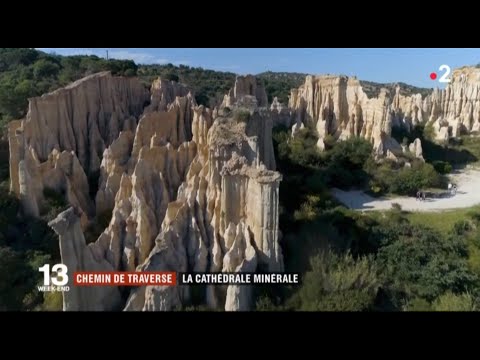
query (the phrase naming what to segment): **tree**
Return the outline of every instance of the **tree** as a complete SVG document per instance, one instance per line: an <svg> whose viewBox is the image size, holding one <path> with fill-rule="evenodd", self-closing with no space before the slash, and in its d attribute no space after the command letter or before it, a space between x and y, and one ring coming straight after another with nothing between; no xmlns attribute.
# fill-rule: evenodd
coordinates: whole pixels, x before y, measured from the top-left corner
<svg viewBox="0 0 480 360"><path fill-rule="evenodd" d="M311 266L311 270L306 273L302 281L302 285L297 294L293 297L292 302L297 309L309 311L358 311L367 310L373 306L377 293L380 284L377 273L377 266L372 256L362 257L355 260L350 254L342 255L338 255L330 251L312 257L310 262Z"/></svg>
<svg viewBox="0 0 480 360"><path fill-rule="evenodd" d="M462 238L454 236L446 237L427 227L404 223L400 224L391 224L377 230L376 237L382 239L377 258L386 287L395 303L400 307L403 300L411 298L422 298L428 301L432 301L447 291L458 293L466 291L473 286L477 280L477 276L468 269L468 253L466 245Z"/></svg>
<svg viewBox="0 0 480 360"><path fill-rule="evenodd" d="M451 292L447 292L434 301L433 306L433 311L476 311L477 307L475 303L475 300L470 293L455 294Z"/></svg>
<svg viewBox="0 0 480 360"><path fill-rule="evenodd" d="M179 82L179 76L176 74L172 73L168 73L164 76L166 80L171 81Z"/></svg>
<svg viewBox="0 0 480 360"><path fill-rule="evenodd" d="M0 310L21 310L24 297L28 292L31 286L30 284L33 274L30 267L26 263L19 254L8 247L0 247Z"/></svg>
<svg viewBox="0 0 480 360"><path fill-rule="evenodd" d="M347 140L337 142L327 154L327 162L328 166L326 170L329 178L329 183L333 186L347 188L356 185L362 185L368 180L368 175L364 169L364 167L367 161L371 156L373 148L371 143L359 137L354 137Z"/></svg>
<svg viewBox="0 0 480 360"><path fill-rule="evenodd" d="M40 79L46 77L55 77L58 73L60 69L59 65L45 58L38 60L33 66L33 73L35 78Z"/></svg>

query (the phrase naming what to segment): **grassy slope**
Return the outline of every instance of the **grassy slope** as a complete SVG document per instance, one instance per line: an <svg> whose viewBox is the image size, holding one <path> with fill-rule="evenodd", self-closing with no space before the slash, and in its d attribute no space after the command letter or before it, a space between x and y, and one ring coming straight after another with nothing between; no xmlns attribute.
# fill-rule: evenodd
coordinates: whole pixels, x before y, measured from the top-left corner
<svg viewBox="0 0 480 360"><path fill-rule="evenodd" d="M441 212L411 212L406 215L409 221L415 224L420 224L428 226L433 228L443 233L450 231L455 223L461 220L466 220L470 218L468 214L472 212L480 212L480 205L478 205L473 207L461 209L443 211Z"/></svg>

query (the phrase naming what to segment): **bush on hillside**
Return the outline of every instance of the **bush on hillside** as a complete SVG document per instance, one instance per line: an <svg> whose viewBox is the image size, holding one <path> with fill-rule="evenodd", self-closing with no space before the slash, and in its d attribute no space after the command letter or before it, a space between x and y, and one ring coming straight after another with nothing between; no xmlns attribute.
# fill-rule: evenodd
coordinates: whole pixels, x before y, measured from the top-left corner
<svg viewBox="0 0 480 360"><path fill-rule="evenodd" d="M291 301L294 303L296 308L305 311L361 311L370 309L374 303L380 283L377 273L377 267L373 257L362 257L355 260L350 254L342 255L338 255L329 251L320 255L316 255L312 257L310 262L311 270L307 272L303 278L302 285L298 292Z"/></svg>
<svg viewBox="0 0 480 360"><path fill-rule="evenodd" d="M450 163L443 161L433 161L432 164L435 170L440 174L448 174L452 172L452 166Z"/></svg>

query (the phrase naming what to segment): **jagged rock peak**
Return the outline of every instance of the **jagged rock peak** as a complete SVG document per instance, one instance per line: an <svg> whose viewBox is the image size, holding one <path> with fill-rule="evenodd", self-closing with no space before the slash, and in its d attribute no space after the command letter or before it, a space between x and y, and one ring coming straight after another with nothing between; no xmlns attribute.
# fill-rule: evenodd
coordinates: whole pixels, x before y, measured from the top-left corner
<svg viewBox="0 0 480 360"><path fill-rule="evenodd" d="M330 136L337 140L344 140L355 136L362 137L373 144L374 152L377 157L386 156L388 151L400 156L402 148L391 136L392 124L408 110L401 109L409 107L415 110L419 110L413 107L416 102L410 97L406 99L397 93L396 104L392 109L392 104L388 90L382 87L378 97L370 98L365 94L358 79L354 77L326 75L318 76L308 75L304 84L297 89L292 89L289 101L289 106L292 110L293 134L305 125L309 125L315 129L319 138L318 145L321 150L325 147L324 140L326 136Z"/></svg>
<svg viewBox="0 0 480 360"><path fill-rule="evenodd" d="M189 97L193 98L193 95L190 89L185 85L174 81L170 81L160 78L160 77L154 80L150 89L151 95L150 103L145 109L144 113L155 111L166 111L169 105L175 102L176 97Z"/></svg>
<svg viewBox="0 0 480 360"><path fill-rule="evenodd" d="M79 287L73 285L73 271L102 271L106 272L115 270L112 266L104 257L108 254L109 250L104 242L86 245L85 240L80 224L80 217L81 213L75 208L71 207L58 215L56 219L52 220L48 225L59 235L60 251L62 262L71 273L67 284L71 290L67 292L63 292L63 311L104 311L119 310L121 305L121 299L119 289L115 287Z"/></svg>
<svg viewBox="0 0 480 360"><path fill-rule="evenodd" d="M22 198L31 215L36 216L43 200L43 189L49 187L66 193L68 201L73 205L80 205L86 214L92 215L92 207L88 199L89 188L86 178L99 171L101 164L101 155L108 146L117 139L122 130L135 130L137 118L142 112L145 103L150 94L136 78L115 77L109 72L101 72L81 79L65 87L39 97L30 98L27 116L22 120L13 122L9 127L10 159L10 189ZM58 156L54 154L71 154L61 156L63 165L68 160L69 166L57 166ZM27 183L21 179L31 178Z"/></svg>
<svg viewBox="0 0 480 360"><path fill-rule="evenodd" d="M26 146L31 146L36 152L40 161L44 161L53 149L74 151L87 173L98 170L100 162L97 154L117 138L120 131L132 116L137 117L142 113L145 102L148 98L149 94L137 78L114 77L108 72L102 72L88 76L54 92L37 97L29 99L29 109L23 125Z"/></svg>
<svg viewBox="0 0 480 360"><path fill-rule="evenodd" d="M243 106L249 108L264 107L268 107L268 98L264 86L258 82L254 75L248 75L244 76L237 76L234 87L224 98L221 108L227 107L232 108L236 106Z"/></svg>
<svg viewBox="0 0 480 360"><path fill-rule="evenodd" d="M472 67L463 67L453 71L451 77L451 81L444 90L440 90L436 89L429 100L427 109L429 117L428 120L434 131L435 138L440 141L445 141L449 138L480 131L480 68Z"/></svg>

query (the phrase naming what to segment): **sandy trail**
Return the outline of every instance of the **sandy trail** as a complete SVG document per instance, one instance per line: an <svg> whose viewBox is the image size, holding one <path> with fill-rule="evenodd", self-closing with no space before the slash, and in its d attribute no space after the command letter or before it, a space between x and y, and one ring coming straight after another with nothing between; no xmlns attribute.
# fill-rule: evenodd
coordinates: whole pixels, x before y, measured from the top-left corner
<svg viewBox="0 0 480 360"><path fill-rule="evenodd" d="M366 194L362 191L345 191L335 188L332 190L332 194L341 202L348 207L357 210L384 210L391 209L392 203L397 203L401 205L403 210L410 211L437 211L470 207L475 205L480 204L480 170L476 169L466 169L453 174L450 177L453 183L457 184L458 188L456 195L445 198L426 199L426 201L417 201L415 197L378 198L375 198Z"/></svg>

